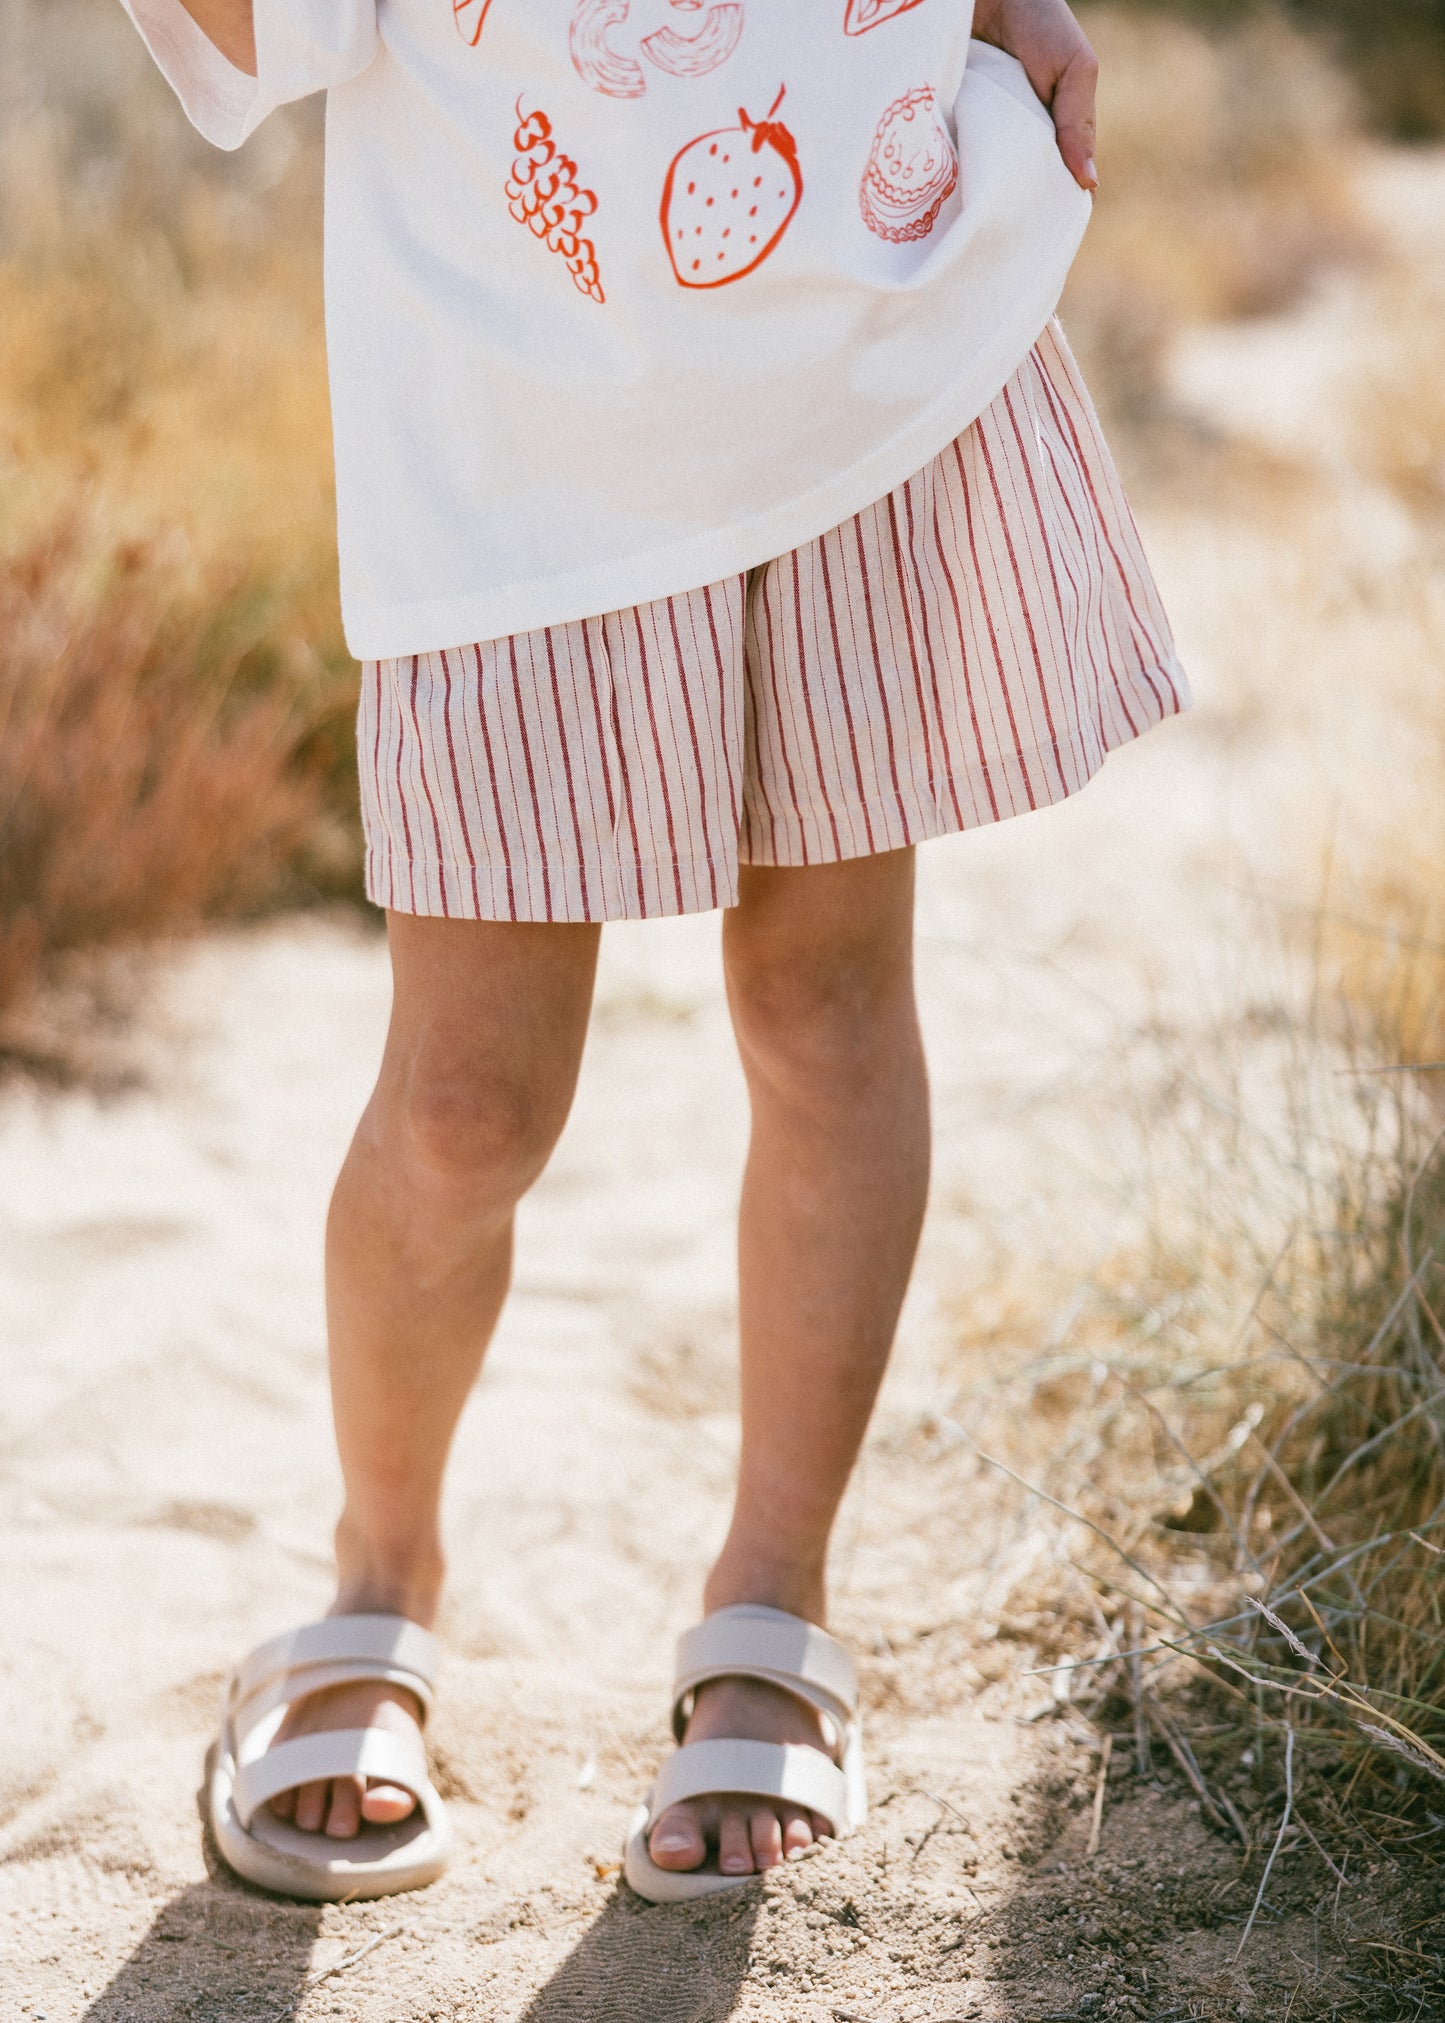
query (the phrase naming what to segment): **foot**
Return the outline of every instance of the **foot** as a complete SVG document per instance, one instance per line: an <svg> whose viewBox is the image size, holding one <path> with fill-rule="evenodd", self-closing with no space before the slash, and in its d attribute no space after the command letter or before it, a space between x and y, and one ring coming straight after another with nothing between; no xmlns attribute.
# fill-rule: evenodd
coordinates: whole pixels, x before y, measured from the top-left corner
<svg viewBox="0 0 1445 2023"><path fill-rule="evenodd" d="M356 1837L364 1823L387 1826L403 1821L417 1808L415 1795L401 1786L349 1777L305 1784L270 1801L272 1813L302 1830L342 1840ZM423 1712L415 1695L405 1689L375 1681L327 1688L302 1697L290 1707L275 1739L277 1743L336 1729L376 1728L400 1735L419 1728Z"/></svg>
<svg viewBox="0 0 1445 2023"><path fill-rule="evenodd" d="M719 1872L732 1876L764 1871L800 1854L830 1830L826 1821L813 1813L775 1801L721 1793L679 1804L662 1813L648 1838L651 1857L660 1868L677 1871L699 1870L714 1854ZM752 1679L724 1678L700 1687L684 1738L689 1744L719 1738L811 1745L834 1760L820 1717L808 1704L780 1688Z"/></svg>

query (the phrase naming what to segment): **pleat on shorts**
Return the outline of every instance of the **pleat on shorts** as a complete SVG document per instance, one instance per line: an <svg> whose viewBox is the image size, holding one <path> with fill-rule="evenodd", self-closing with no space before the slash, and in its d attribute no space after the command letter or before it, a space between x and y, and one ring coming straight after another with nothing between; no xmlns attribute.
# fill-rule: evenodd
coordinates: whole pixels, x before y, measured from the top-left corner
<svg viewBox="0 0 1445 2023"><path fill-rule="evenodd" d="M843 526L749 573L640 607L498 640L364 666L358 732L368 894L377 905L410 914L491 920L589 922L682 914L736 904L740 864L800 867L886 852L1051 805L1080 790L1112 751L1190 704L1167 618L1093 405L1056 322L986 413L925 469Z"/></svg>

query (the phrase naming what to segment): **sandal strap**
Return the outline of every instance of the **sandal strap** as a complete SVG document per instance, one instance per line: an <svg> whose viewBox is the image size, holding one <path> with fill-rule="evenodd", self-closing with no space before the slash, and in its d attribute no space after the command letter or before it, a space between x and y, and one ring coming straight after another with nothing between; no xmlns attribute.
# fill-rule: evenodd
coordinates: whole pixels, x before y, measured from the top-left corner
<svg viewBox="0 0 1445 2023"><path fill-rule="evenodd" d="M787 1745L735 1739L717 1739L682 1746L661 1768L649 1802L649 1832L661 1814L674 1805L698 1797L737 1793L794 1805L822 1816L836 1835L848 1824L848 1798L845 1774L819 1750L807 1745Z"/></svg>
<svg viewBox="0 0 1445 2023"><path fill-rule="evenodd" d="M426 1811L430 1788L425 1752L419 1736L374 1728L330 1730L275 1745L252 1761L236 1767L233 1803L242 1827L248 1829L259 1807L282 1793L309 1783L351 1776L394 1783L412 1792Z"/></svg>
<svg viewBox="0 0 1445 2023"><path fill-rule="evenodd" d="M675 1738L682 1741L691 1698L702 1684L721 1677L747 1677L777 1686L816 1708L845 1736L856 1720L858 1693L855 1665L846 1649L821 1628L786 1612L759 1605L735 1605L715 1612L679 1638L672 1721Z"/></svg>
<svg viewBox="0 0 1445 2023"><path fill-rule="evenodd" d="M440 1652L438 1641L431 1633L404 1618L392 1615L370 1614L329 1618L268 1640L250 1653L233 1676L229 1695L230 1713L239 1737L250 1731L267 1713L306 1694L339 1684L373 1682L403 1686L418 1698L424 1717L430 1708Z"/></svg>

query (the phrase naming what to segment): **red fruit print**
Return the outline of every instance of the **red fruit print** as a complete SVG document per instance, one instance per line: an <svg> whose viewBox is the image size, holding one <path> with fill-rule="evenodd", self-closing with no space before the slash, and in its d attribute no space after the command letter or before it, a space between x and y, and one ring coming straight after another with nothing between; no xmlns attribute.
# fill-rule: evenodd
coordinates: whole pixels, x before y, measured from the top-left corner
<svg viewBox="0 0 1445 2023"><path fill-rule="evenodd" d="M920 240L932 231L941 208L958 183L958 161L953 142L938 109L935 88L926 84L904 95L888 107L876 131L860 193L861 212L868 229L882 239L897 243Z"/></svg>
<svg viewBox="0 0 1445 2023"><path fill-rule="evenodd" d="M848 0L844 25L845 33L856 36L862 34L896 16L921 4L923 0Z"/></svg>
<svg viewBox="0 0 1445 2023"><path fill-rule="evenodd" d="M773 119L786 93L783 87L764 121L756 123L740 109L738 126L704 134L681 151L669 167L659 216L677 282L688 288L712 288L735 282L756 269L778 245L802 200L803 178L792 133Z"/></svg>
<svg viewBox="0 0 1445 2023"><path fill-rule="evenodd" d="M454 21L460 34L470 47L476 48L480 41L492 0L453 0Z"/></svg>
<svg viewBox="0 0 1445 2023"><path fill-rule="evenodd" d="M524 115L520 99L516 109L519 124L513 140L518 153L505 188L510 214L565 260L577 288L599 304L605 301L593 242L581 234L580 226L598 210L596 193L579 186L577 164L555 148L550 120L541 110Z"/></svg>

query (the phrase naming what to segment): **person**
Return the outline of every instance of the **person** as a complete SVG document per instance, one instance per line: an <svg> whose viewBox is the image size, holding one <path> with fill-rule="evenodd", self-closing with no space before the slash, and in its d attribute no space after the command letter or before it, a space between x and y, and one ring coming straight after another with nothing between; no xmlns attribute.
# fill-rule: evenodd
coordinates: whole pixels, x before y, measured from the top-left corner
<svg viewBox="0 0 1445 2023"><path fill-rule="evenodd" d="M212 1767L211 1815L222 1854L246 1876L305 1897L359 1897L424 1883L444 1866L450 1833L420 1746L443 1573L439 1512L449 1445L508 1292L514 1210L545 1167L573 1099L603 923L722 907L726 991L752 1108L738 1229L742 1447L731 1525L679 1654L674 1753L628 1838L628 1880L655 1899L728 1887L858 1823L866 1805L852 1666L825 1628L828 1539L886 1366L925 1211L930 1113L911 968L916 844L1055 802L1081 788L1110 750L1188 705L1186 681L1106 445L1054 313L1095 189L1095 56L1060 0L875 0L789 10L731 0L123 0L194 121L219 146L238 146L277 103L328 91L327 287L345 621L362 670L359 757L369 896L387 910L395 998L379 1076L334 1190L325 1254L331 1379L344 1488L332 1616L254 1652L236 1674Z"/></svg>

